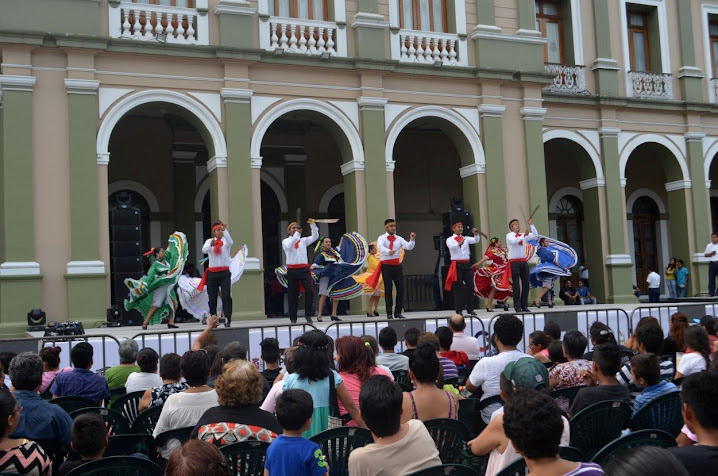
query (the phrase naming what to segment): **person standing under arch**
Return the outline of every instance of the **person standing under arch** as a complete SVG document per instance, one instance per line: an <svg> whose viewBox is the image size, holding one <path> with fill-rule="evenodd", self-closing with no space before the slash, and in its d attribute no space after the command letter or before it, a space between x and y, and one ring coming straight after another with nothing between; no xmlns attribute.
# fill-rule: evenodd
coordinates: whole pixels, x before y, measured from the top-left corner
<svg viewBox="0 0 718 476"><path fill-rule="evenodd" d="M456 314L462 315L465 306L470 316L478 316L474 310L474 285L470 245L477 244L480 240L478 229L474 228L471 231L474 236L462 236L464 227L462 222L457 222L452 225L453 235L446 239L446 245L449 251L451 259L451 263L444 286L445 290L451 290L453 294Z"/></svg>
<svg viewBox="0 0 718 476"><path fill-rule="evenodd" d="M310 218L309 222L312 236L301 238L301 230L296 222L290 223L287 228L289 236L282 241L282 247L286 255L289 315L291 323L296 323L299 297L301 284L305 297L305 316L307 323L312 323L313 305L314 294L313 289L313 282L307 256L307 247L319 238L319 230L314 220Z"/></svg>
<svg viewBox="0 0 718 476"><path fill-rule="evenodd" d="M377 238L377 245L380 255L380 262L372 276L366 282L375 290L380 274L384 282L385 290L385 301L388 319L405 317L401 314L403 308L403 296L404 290L402 266L399 257L402 248L408 251L414 249L416 233L411 232L409 242L396 234L396 222L392 218L385 220L384 226L386 233ZM394 308L393 291L394 284L397 290L396 305Z"/></svg>
<svg viewBox="0 0 718 476"><path fill-rule="evenodd" d="M208 288L209 312L211 316L216 315L218 294L221 289L223 313L226 317L225 327L230 327L232 312L231 279L230 264L231 258L230 254L233 241L226 228L226 224L219 222L212 225L212 238L206 240L202 248L202 252L208 255L209 264L197 288L200 292L206 283Z"/></svg>

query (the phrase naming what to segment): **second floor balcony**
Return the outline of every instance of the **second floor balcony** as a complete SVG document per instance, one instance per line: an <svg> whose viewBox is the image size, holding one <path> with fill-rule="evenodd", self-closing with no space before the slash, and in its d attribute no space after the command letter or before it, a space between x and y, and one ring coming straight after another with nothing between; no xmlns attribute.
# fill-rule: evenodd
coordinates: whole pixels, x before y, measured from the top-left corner
<svg viewBox="0 0 718 476"><path fill-rule="evenodd" d="M544 88L544 91L561 93L576 94L588 94L586 89L585 66L580 65L574 66L549 63L545 64L545 72L554 75L554 83Z"/></svg>
<svg viewBox="0 0 718 476"><path fill-rule="evenodd" d="M670 100L674 99L672 85L673 78L672 74L640 71L627 71L629 88L628 95L635 98L662 100Z"/></svg>
<svg viewBox="0 0 718 476"><path fill-rule="evenodd" d="M400 29L396 33L392 33L392 59L404 62L440 65L458 65L467 66L467 61L465 47L465 42L461 42L457 34L426 31Z"/></svg>
<svg viewBox="0 0 718 476"><path fill-rule="evenodd" d="M111 37L148 41L155 41L171 43L208 45L209 41L207 0L196 0L192 2L184 1L182 5L194 5L188 6L159 5L123 0L110 0L108 8L109 31Z"/></svg>

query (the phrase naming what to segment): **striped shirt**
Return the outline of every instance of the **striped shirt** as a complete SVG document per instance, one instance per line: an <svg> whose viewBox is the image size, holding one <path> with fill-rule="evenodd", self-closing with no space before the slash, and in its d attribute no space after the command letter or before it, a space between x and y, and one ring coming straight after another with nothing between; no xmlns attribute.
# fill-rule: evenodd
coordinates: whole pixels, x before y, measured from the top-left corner
<svg viewBox="0 0 718 476"><path fill-rule="evenodd" d="M635 385L631 373L630 361L622 367L616 375L619 384L627 386L631 385ZM661 380L672 381L675 374L673 362L669 360L660 361L660 376ZM636 391L632 387L631 398L635 403L636 398L641 394L640 390Z"/></svg>
<svg viewBox="0 0 718 476"><path fill-rule="evenodd" d="M670 382L662 381L657 384L650 386L642 390L640 394L635 399L633 406L633 416L643 407L650 402L659 397L666 394L679 391L678 387Z"/></svg>
<svg viewBox="0 0 718 476"><path fill-rule="evenodd" d="M439 357L439 361L441 364L443 369L444 379L457 378L459 375L457 367L455 363L449 359L445 357Z"/></svg>
<svg viewBox="0 0 718 476"><path fill-rule="evenodd" d="M581 462L577 468L564 475L565 476L597 476L605 474L603 470L599 464L593 463Z"/></svg>

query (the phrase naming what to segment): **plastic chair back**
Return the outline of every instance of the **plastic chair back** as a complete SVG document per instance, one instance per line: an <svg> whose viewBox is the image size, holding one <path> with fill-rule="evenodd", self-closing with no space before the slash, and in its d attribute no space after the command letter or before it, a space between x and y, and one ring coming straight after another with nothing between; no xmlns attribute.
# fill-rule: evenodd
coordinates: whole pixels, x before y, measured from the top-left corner
<svg viewBox="0 0 718 476"><path fill-rule="evenodd" d="M525 461L523 458L519 458L508 465L499 471L495 476L524 476L528 473L528 469Z"/></svg>
<svg viewBox="0 0 718 476"><path fill-rule="evenodd" d="M396 382L400 384L405 384L411 386L411 382L408 370L398 370L396 371L392 371L392 373Z"/></svg>
<svg viewBox="0 0 718 476"><path fill-rule="evenodd" d="M130 426L121 413L111 409L96 407L90 407L74 411L70 413L70 417L74 419L79 415L91 413L100 415L106 423L108 431L108 435L121 435L130 433Z"/></svg>
<svg viewBox="0 0 718 476"><path fill-rule="evenodd" d="M582 386L577 386L575 387L569 387L553 391L551 395L554 400L558 402L558 398L565 398L568 402L568 408L570 408L578 393L582 389L586 387Z"/></svg>
<svg viewBox="0 0 718 476"><path fill-rule="evenodd" d="M473 469L467 466L456 464L444 464L441 465L430 467L407 474L406 476L479 476L479 473Z"/></svg>
<svg viewBox="0 0 718 476"><path fill-rule="evenodd" d="M583 453L580 449L570 446L559 446L559 456L563 459L574 462L580 462L584 461L584 457Z"/></svg>
<svg viewBox="0 0 718 476"><path fill-rule="evenodd" d="M628 449L639 446L656 446L664 448L672 447L677 445L673 436L665 432L657 430L641 430L623 437L616 439L605 446L595 454L591 461L599 464L603 466L616 455Z"/></svg>
<svg viewBox="0 0 718 476"><path fill-rule="evenodd" d="M111 409L119 411L123 415L130 425L132 424L139 414L139 404L145 392L143 391L136 391L138 392L125 393L114 400L109 406Z"/></svg>
<svg viewBox="0 0 718 476"><path fill-rule="evenodd" d="M357 427L345 427L330 429L313 436L310 440L320 445L329 465L331 476L348 476L348 463L349 453L355 449L366 445L374 441L369 430Z"/></svg>
<svg viewBox="0 0 718 476"><path fill-rule="evenodd" d="M266 452L270 443L253 440L222 446L220 449L228 460L230 468L230 475L243 476L263 476L266 457Z"/></svg>
<svg viewBox="0 0 718 476"><path fill-rule="evenodd" d="M157 406L153 406L142 412L136 417L131 426L131 433L140 434L153 434L154 429L163 408L162 404Z"/></svg>
<svg viewBox="0 0 718 476"><path fill-rule="evenodd" d="M140 434L126 434L124 435L115 435L107 437L109 443L104 453L104 457L115 456L129 456L138 453L146 455L151 461L155 461L157 456L157 452L154 438L150 435Z"/></svg>
<svg viewBox="0 0 718 476"><path fill-rule="evenodd" d="M471 432L472 426L472 419L477 407L479 400L474 398L467 398L465 399L459 400L458 415L458 420L463 423L467 428L473 437L473 432Z"/></svg>
<svg viewBox="0 0 718 476"><path fill-rule="evenodd" d="M141 458L129 456L112 456L88 462L68 472L66 476L161 476L165 473L158 465L148 460Z"/></svg>
<svg viewBox="0 0 718 476"><path fill-rule="evenodd" d="M441 458L442 464L460 464L462 457L462 451L470 437L469 431L463 423L457 420L441 418L424 421L424 424L435 442Z"/></svg>
<svg viewBox="0 0 718 476"><path fill-rule="evenodd" d="M66 396L62 397L59 397L55 399L52 399L48 402L59 406L69 414L74 411L84 408L97 406L97 402L94 402L88 398L72 396Z"/></svg>
<svg viewBox="0 0 718 476"><path fill-rule="evenodd" d="M193 426L189 426L166 431L161 433L157 435L155 439L155 443L157 447L161 447L166 445L169 440L178 440L181 444L190 439L191 433L194 427Z"/></svg>
<svg viewBox="0 0 718 476"><path fill-rule="evenodd" d="M581 450L587 458L591 458L596 452L608 443L620 436L622 430L628 427L630 421L631 409L627 403L618 401L603 401L585 408L572 417L570 423L571 445Z"/></svg>
<svg viewBox="0 0 718 476"><path fill-rule="evenodd" d="M674 437L678 436L684 423L682 415L682 402L679 391L675 391L661 396L651 401L638 411L632 418L629 426L632 431L646 430L650 429L664 431L670 434Z"/></svg>

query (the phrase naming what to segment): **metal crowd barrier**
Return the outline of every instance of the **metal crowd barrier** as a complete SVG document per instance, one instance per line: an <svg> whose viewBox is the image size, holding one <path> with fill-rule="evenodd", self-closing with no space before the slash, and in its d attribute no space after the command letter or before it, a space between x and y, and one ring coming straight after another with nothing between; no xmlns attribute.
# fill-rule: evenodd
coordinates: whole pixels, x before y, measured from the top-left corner
<svg viewBox="0 0 718 476"><path fill-rule="evenodd" d="M632 328L634 329L642 317L655 317L659 322L664 331L665 336L669 334L670 326L670 319L673 314L677 312L684 312L688 317L689 325L694 324L693 319L699 319L705 315L718 316L718 303L708 302L700 302L696 303L684 302L674 302L676 303L642 305L633 310L631 317Z"/></svg>

